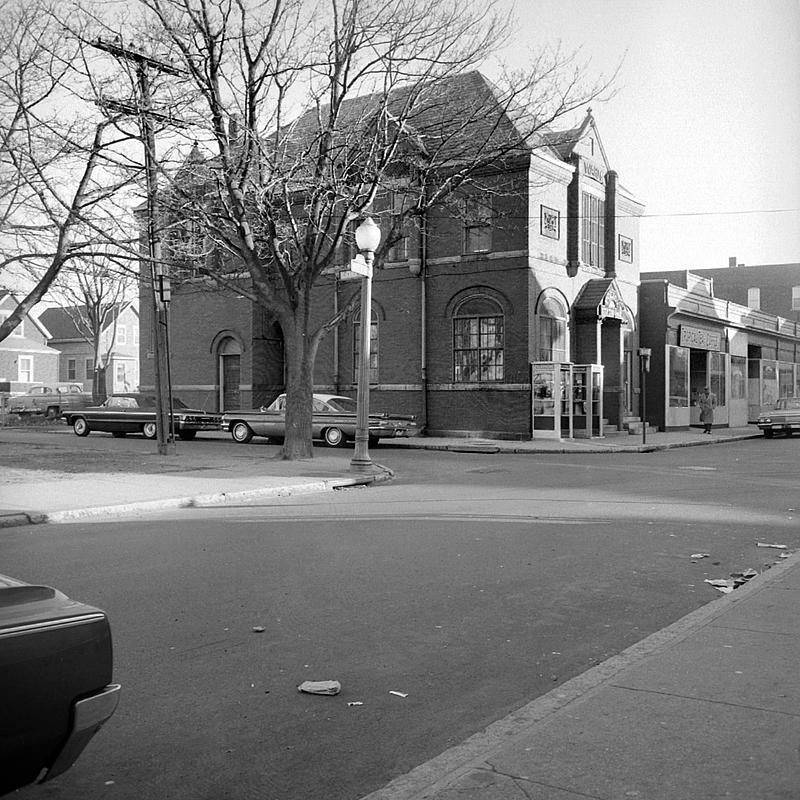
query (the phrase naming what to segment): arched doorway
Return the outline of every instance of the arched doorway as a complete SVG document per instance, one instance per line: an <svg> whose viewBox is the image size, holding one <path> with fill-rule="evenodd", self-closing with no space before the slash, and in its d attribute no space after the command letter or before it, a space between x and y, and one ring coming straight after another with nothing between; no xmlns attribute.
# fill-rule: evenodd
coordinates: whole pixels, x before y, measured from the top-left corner
<svg viewBox="0 0 800 800"><path fill-rule="evenodd" d="M229 336L221 340L217 348L219 376L219 411L237 409L241 407L240 385L241 371L241 357L242 351L241 344L235 339Z"/></svg>

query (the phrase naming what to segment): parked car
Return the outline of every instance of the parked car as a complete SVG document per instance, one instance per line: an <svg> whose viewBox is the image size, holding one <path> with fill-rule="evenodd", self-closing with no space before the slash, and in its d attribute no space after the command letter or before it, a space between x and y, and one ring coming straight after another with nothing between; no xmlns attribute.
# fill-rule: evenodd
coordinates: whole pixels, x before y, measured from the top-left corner
<svg viewBox="0 0 800 800"><path fill-rule="evenodd" d="M760 414L757 421L758 426L766 438L772 438L775 433L783 433L787 436L791 436L794 431L800 431L800 398L783 398L779 400L771 411Z"/></svg>
<svg viewBox="0 0 800 800"><path fill-rule="evenodd" d="M123 437L129 433L142 433L145 438L155 439L157 435L156 420L156 396L143 393L112 394L102 405L90 407L75 412L69 411L63 415L67 424L71 426L78 437L87 436L91 431L110 432L115 437ZM174 430L177 436L183 440L194 439L198 431L220 430L221 415L188 408L178 397L172 397L172 414Z"/></svg>
<svg viewBox="0 0 800 800"><path fill-rule="evenodd" d="M342 396L316 393L313 397L312 438L324 440L328 446L338 447L355 438L357 417L357 405L355 400ZM285 435L286 395L281 394L269 406L258 409L227 411L222 415L222 429L230 431L232 438L238 443L247 443L255 436L281 440ZM415 436L419 432L414 416L383 413L369 413L369 443L374 446L383 438Z"/></svg>
<svg viewBox="0 0 800 800"><path fill-rule="evenodd" d="M48 417L57 418L66 410L75 410L87 407L92 404L92 394L85 391L81 384L73 383L51 385L41 385L32 387L24 394L10 397L8 409L10 413L23 414L44 414Z"/></svg>
<svg viewBox="0 0 800 800"><path fill-rule="evenodd" d="M70 767L94 735L114 713L120 696L120 685L112 683L112 643L109 623L104 611L72 600L53 588L28 584L0 574L0 692L2 696L2 713L0 717L0 794L6 794L32 782L50 780Z"/></svg>

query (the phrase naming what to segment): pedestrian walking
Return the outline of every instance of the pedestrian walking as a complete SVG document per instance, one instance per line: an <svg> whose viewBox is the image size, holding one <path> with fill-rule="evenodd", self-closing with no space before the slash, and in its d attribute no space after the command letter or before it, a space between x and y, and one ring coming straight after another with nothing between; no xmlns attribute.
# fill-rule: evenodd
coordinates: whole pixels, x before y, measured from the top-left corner
<svg viewBox="0 0 800 800"><path fill-rule="evenodd" d="M698 397L698 404L701 410L700 416L700 420L704 425L704 429L703 433L710 435L714 419L714 410L717 404L717 398L707 385L701 392Z"/></svg>

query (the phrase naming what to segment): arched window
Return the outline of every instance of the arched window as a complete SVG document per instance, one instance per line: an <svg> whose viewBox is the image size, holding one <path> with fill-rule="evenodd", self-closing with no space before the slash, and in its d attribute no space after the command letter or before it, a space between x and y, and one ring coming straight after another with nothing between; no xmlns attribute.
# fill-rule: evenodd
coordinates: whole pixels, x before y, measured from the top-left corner
<svg viewBox="0 0 800 800"><path fill-rule="evenodd" d="M551 294L543 297L539 302L537 312L538 337L537 360L542 361L568 361L567 330L567 311L565 305L557 296Z"/></svg>
<svg viewBox="0 0 800 800"><path fill-rule="evenodd" d="M481 296L467 299L458 306L453 316L453 332L454 382L495 382L504 380L504 317L502 309L495 301L487 297Z"/></svg>
<svg viewBox="0 0 800 800"><path fill-rule="evenodd" d="M378 384L379 345L379 340L378 319L374 309L372 309L371 319L370 338L369 379L369 384ZM353 328L353 369L354 377L353 382L357 383L359 379L360 364L361 322L361 311L359 310L355 317Z"/></svg>

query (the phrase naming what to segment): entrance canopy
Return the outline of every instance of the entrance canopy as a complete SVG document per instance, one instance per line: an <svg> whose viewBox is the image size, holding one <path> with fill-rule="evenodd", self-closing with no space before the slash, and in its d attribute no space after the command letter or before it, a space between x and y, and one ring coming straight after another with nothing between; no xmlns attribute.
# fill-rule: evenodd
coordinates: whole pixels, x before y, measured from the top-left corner
<svg viewBox="0 0 800 800"><path fill-rule="evenodd" d="M590 280L584 285L573 306L576 321L591 321L609 319L615 319L628 324L632 324L631 313L623 299L615 279L609 278Z"/></svg>

